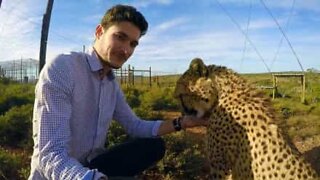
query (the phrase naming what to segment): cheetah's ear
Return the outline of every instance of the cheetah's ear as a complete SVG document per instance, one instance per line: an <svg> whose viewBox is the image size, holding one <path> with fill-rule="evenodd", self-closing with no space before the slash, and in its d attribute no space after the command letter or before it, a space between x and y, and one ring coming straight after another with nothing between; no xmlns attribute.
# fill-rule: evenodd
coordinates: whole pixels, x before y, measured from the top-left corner
<svg viewBox="0 0 320 180"><path fill-rule="evenodd" d="M208 73L206 72L208 71L206 66L203 62L202 59L198 58L194 58L191 62L189 68L192 72L199 74L201 76L207 76Z"/></svg>

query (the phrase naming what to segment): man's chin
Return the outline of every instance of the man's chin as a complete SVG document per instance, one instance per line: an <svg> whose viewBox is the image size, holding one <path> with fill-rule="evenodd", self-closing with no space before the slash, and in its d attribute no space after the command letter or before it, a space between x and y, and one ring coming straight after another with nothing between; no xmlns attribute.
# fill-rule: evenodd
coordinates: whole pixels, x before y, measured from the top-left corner
<svg viewBox="0 0 320 180"><path fill-rule="evenodd" d="M123 66L121 65L117 65L109 64L112 69L119 69Z"/></svg>
<svg viewBox="0 0 320 180"><path fill-rule="evenodd" d="M107 62L107 64L110 68L115 69L120 69L122 67L123 63L119 64L116 64L111 62Z"/></svg>

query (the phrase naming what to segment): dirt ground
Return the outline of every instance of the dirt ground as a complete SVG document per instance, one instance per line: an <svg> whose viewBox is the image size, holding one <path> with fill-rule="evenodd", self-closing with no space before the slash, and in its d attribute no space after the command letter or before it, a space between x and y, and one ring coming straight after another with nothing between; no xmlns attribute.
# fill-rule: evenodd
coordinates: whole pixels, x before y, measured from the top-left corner
<svg viewBox="0 0 320 180"><path fill-rule="evenodd" d="M310 163L320 176L320 135L318 135L313 137L312 137L305 140L295 139L293 139L293 141L295 145L301 153L302 153L306 160L307 161Z"/></svg>

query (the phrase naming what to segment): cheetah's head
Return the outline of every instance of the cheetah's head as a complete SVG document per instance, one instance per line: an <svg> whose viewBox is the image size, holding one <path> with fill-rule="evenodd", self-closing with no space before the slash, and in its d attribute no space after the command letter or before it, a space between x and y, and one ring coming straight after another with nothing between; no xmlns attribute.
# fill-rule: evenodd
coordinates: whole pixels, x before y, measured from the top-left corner
<svg viewBox="0 0 320 180"><path fill-rule="evenodd" d="M218 104L218 95L216 87L215 89L214 81L210 75L209 77L209 72L207 67L200 58L194 58L191 63L188 70L178 79L175 90L174 94L175 98L178 98L183 109L183 113L189 115L195 115L198 117L206 117L210 115L213 107Z"/></svg>

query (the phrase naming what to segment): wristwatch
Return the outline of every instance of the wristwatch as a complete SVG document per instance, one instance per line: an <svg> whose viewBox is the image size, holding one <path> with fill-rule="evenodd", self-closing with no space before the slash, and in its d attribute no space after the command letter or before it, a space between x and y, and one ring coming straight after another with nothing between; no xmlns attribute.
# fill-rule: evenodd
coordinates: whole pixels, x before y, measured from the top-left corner
<svg viewBox="0 0 320 180"><path fill-rule="evenodd" d="M173 122L173 126L176 131L180 131L182 129L181 122L182 118L180 115L179 117L174 119Z"/></svg>

